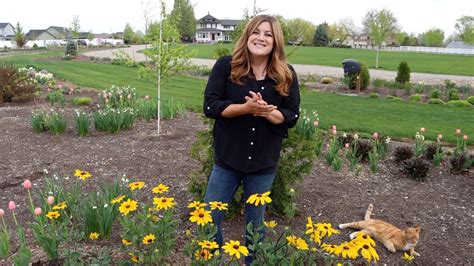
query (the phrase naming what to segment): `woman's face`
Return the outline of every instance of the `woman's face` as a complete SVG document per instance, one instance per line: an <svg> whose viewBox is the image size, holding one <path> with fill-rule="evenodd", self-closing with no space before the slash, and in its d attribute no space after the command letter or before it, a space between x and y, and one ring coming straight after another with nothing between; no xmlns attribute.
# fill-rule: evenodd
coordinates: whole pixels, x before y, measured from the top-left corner
<svg viewBox="0 0 474 266"><path fill-rule="evenodd" d="M261 57L266 57L272 52L274 40L272 28L270 22L264 21L251 33L249 37L247 42L247 46L249 51L252 56Z"/></svg>

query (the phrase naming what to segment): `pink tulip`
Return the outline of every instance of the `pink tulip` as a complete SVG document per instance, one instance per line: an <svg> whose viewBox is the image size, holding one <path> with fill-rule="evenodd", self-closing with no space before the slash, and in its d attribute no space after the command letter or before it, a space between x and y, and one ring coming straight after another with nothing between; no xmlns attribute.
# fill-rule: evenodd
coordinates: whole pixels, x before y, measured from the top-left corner
<svg viewBox="0 0 474 266"><path fill-rule="evenodd" d="M42 213L42 209L40 207L36 207L38 208L35 208L34 213L36 216L40 216Z"/></svg>
<svg viewBox="0 0 474 266"><path fill-rule="evenodd" d="M443 136L441 135L443 134L439 134L438 137L439 140L441 140Z"/></svg>
<svg viewBox="0 0 474 266"><path fill-rule="evenodd" d="M349 147L349 143L346 143L345 146L346 149L350 148Z"/></svg>
<svg viewBox="0 0 474 266"><path fill-rule="evenodd" d="M424 133L425 132L425 128L423 127L421 127L420 130L421 133Z"/></svg>
<svg viewBox="0 0 474 266"><path fill-rule="evenodd" d="M64 88L63 87L62 84L59 84L58 87L60 89Z"/></svg>
<svg viewBox="0 0 474 266"><path fill-rule="evenodd" d="M30 189L32 188L32 184L30 180L29 181L28 179L23 182L23 187L26 189Z"/></svg>
<svg viewBox="0 0 474 266"><path fill-rule="evenodd" d="M8 204L8 205L9 210L13 210L12 211L16 209L16 204L12 201L11 200Z"/></svg>
<svg viewBox="0 0 474 266"><path fill-rule="evenodd" d="M332 130L332 134L335 135L337 134L337 131L334 127Z"/></svg>
<svg viewBox="0 0 474 266"><path fill-rule="evenodd" d="M317 120L313 122L314 127L318 127L319 125L319 120L318 122Z"/></svg>
<svg viewBox="0 0 474 266"><path fill-rule="evenodd" d="M373 133L373 138L376 139L378 139L378 133L376 132Z"/></svg>
<svg viewBox="0 0 474 266"><path fill-rule="evenodd" d="M132 97L131 94L128 94L127 98L129 101Z"/></svg>
<svg viewBox="0 0 474 266"><path fill-rule="evenodd" d="M332 128L330 129L335 130L337 129L336 126L337 125L332 125Z"/></svg>
<svg viewBox="0 0 474 266"><path fill-rule="evenodd" d="M456 136L457 135L461 134L461 129L456 129L455 134L456 132Z"/></svg>
<svg viewBox="0 0 474 266"><path fill-rule="evenodd" d="M5 212L3 209L0 209L0 218L4 216Z"/></svg>
<svg viewBox="0 0 474 266"><path fill-rule="evenodd" d="M47 201L48 205L50 205L54 204L55 199L54 196L48 196Z"/></svg>
<svg viewBox="0 0 474 266"><path fill-rule="evenodd" d="M150 98L147 94L145 97L145 100L149 100Z"/></svg>
<svg viewBox="0 0 474 266"><path fill-rule="evenodd" d="M468 139L468 135L464 135L463 138L464 141L467 141Z"/></svg>

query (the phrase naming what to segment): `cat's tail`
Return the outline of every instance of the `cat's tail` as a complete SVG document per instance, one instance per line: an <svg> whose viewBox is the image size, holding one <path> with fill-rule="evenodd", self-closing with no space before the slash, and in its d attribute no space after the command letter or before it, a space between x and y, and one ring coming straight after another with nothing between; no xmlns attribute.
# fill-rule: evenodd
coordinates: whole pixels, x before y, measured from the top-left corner
<svg viewBox="0 0 474 266"><path fill-rule="evenodd" d="M369 204L368 208L364 217L364 220L369 220L371 216L373 209L373 205L371 204Z"/></svg>

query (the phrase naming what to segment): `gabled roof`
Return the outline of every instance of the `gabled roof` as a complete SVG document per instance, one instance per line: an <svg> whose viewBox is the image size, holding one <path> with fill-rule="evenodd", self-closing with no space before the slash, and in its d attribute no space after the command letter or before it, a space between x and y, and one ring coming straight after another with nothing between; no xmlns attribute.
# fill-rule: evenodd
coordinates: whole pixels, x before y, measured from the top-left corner
<svg viewBox="0 0 474 266"><path fill-rule="evenodd" d="M467 43L460 41L452 41L454 42L450 42L446 47L447 48L452 48L469 49L474 49L474 46L471 45Z"/></svg>
<svg viewBox="0 0 474 266"><path fill-rule="evenodd" d="M0 23L0 27L1 29L5 28L9 25L11 25L14 29L14 26L10 23Z"/></svg>
<svg viewBox="0 0 474 266"><path fill-rule="evenodd" d="M57 39L63 39L62 36L56 36L56 34L54 34L54 32L55 31L60 33L61 34L62 34L67 38L71 36L71 32L68 28L64 27L56 26L51 26L45 30L47 31ZM53 31L50 30L54 30L54 31Z"/></svg>
<svg viewBox="0 0 474 266"><path fill-rule="evenodd" d="M236 26L240 24L241 22L241 20L230 20L225 19L221 20L222 24L225 25L232 25Z"/></svg>
<svg viewBox="0 0 474 266"><path fill-rule="evenodd" d="M199 23L206 22L219 23L222 22L218 19L209 14L196 21Z"/></svg>
<svg viewBox="0 0 474 266"><path fill-rule="evenodd" d="M25 38L29 40L34 40L40 35L43 33L49 34L54 40L55 36L50 33L49 31L45 30L30 30L27 34L26 32Z"/></svg>

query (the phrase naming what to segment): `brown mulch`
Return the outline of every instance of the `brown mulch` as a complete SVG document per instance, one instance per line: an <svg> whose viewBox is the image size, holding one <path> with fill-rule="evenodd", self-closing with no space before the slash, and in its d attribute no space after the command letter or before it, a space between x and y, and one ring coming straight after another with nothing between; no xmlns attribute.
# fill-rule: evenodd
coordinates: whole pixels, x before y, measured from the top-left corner
<svg viewBox="0 0 474 266"><path fill-rule="evenodd" d="M201 114L188 112L184 118L162 121L162 133L158 137L156 131L156 121L151 123L139 122L131 130L112 135L93 131L91 136L82 138L75 135L71 118L65 133L55 137L49 133L34 133L30 125L31 111L39 109L49 110L49 106L43 99L35 102L3 104L0 108L0 208L7 209L8 200L17 202L19 219L25 227L32 217L27 208L26 194L20 183L29 178L37 189L44 187L44 169L60 176L71 176L74 169L89 170L96 179L90 186L99 185L124 174L155 185L161 182L171 187L171 195L177 199L179 218L179 236L176 255L170 262L174 264L186 263L182 250L185 239L183 231L194 226L187 221L187 203L193 199L187 189L191 172L199 167L199 163L190 157L189 148L196 138L194 132L207 127L202 123ZM415 262L420 265L467 265L473 263L474 245L472 237L474 215L473 206L474 175L472 171L464 175L452 175L446 162L440 168L431 168L427 182L417 182L403 175L390 157L381 163L379 173L371 174L367 162L358 176L345 167L339 172L335 172L327 166L322 156L315 163L312 173L296 186L299 215L290 219L281 218L268 215L267 220L275 219L281 229L287 224L297 233L304 231L307 216L312 216L315 222L329 222L334 225L362 219L369 203L375 204L373 218L385 220L401 228L417 224L422 228L420 241L416 249L421 255ZM242 216L224 223L225 238L242 240L243 229ZM402 252L391 254L378 242L377 249L382 263L392 265L401 263ZM35 245L31 233L27 233L35 254L33 262L46 262L45 254ZM345 229L340 234L330 238L328 242L339 243L347 240L351 230ZM103 245L118 246L119 238L115 233L111 240L104 241ZM83 89L81 95L92 96L97 103L97 92ZM7 210L6 221L13 230L13 223ZM73 107L67 106L66 113L72 118ZM10 265L10 260L0 260L0 265ZM396 145L411 145L406 142Z"/></svg>

